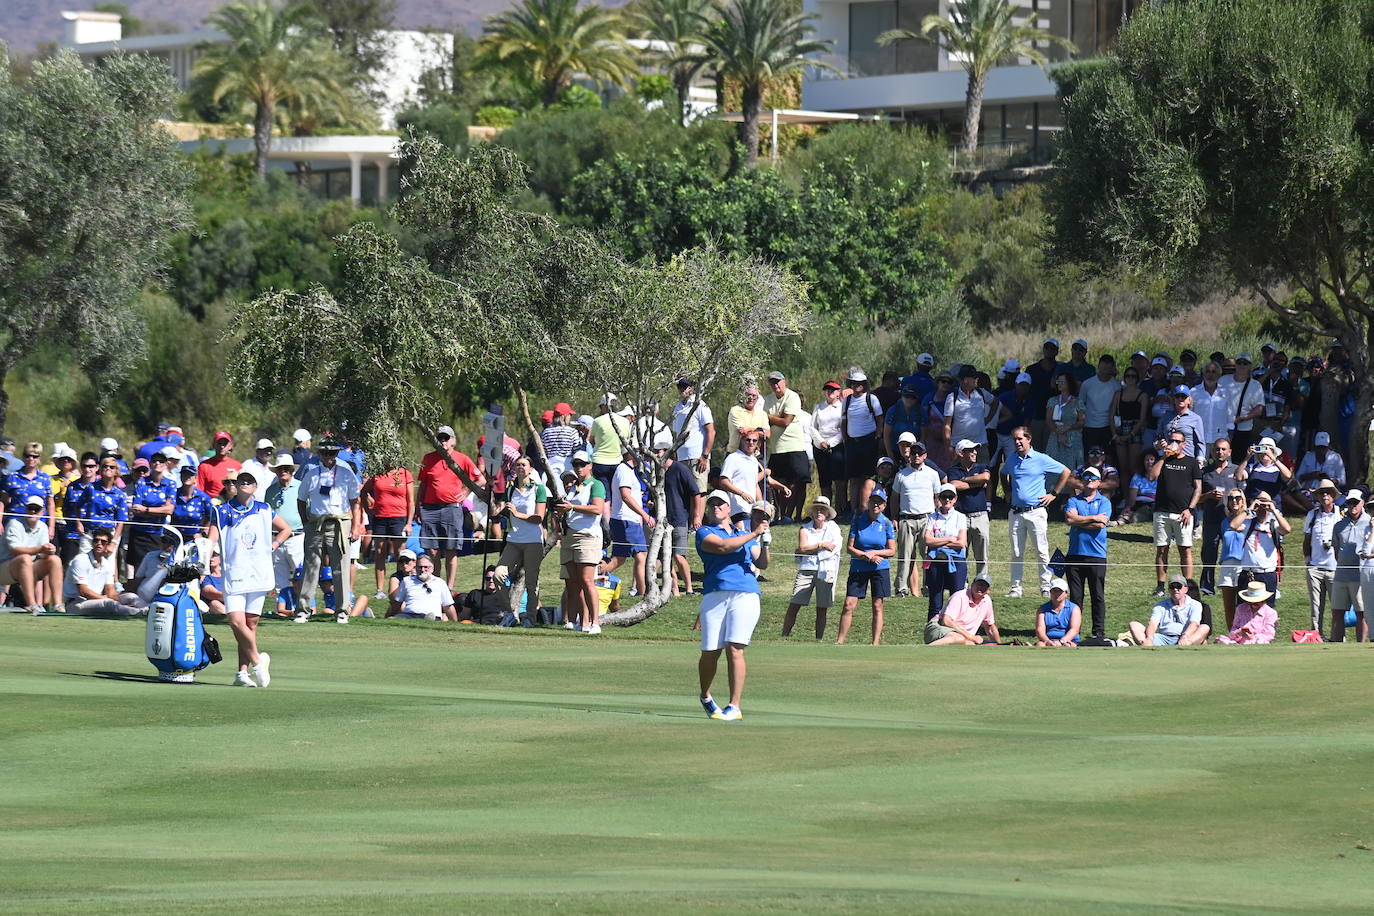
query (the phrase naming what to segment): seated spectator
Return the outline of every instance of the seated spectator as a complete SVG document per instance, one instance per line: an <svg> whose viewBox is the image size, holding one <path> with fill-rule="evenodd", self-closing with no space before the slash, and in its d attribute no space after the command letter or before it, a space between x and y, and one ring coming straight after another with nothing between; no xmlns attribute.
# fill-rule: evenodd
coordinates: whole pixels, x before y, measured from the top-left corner
<svg viewBox="0 0 1374 916"><path fill-rule="evenodd" d="M19 585L29 612L37 616L56 608L57 597L60 593L63 574L61 560L50 536L48 522L44 515L50 500L38 495L30 495L24 500L22 516L11 514L5 522L3 538L0 542L0 586ZM40 585L47 590L40 596Z"/></svg>
<svg viewBox="0 0 1374 916"><path fill-rule="evenodd" d="M598 566L597 573L594 580L597 591L598 603L598 618L603 615L620 610L622 591L621 580L610 572L609 559L604 559Z"/></svg>
<svg viewBox="0 0 1374 916"><path fill-rule="evenodd" d="M498 625L507 612L505 599L501 596L496 579L494 566L489 566L484 574L482 587L465 593L461 599L460 619L483 625L494 626Z"/></svg>
<svg viewBox="0 0 1374 916"><path fill-rule="evenodd" d="M1253 581L1238 594L1239 602L1232 627L1228 633L1217 637L1214 642L1222 644L1268 644L1274 639L1277 622L1276 612L1267 602L1272 595L1260 581Z"/></svg>
<svg viewBox="0 0 1374 916"><path fill-rule="evenodd" d="M225 597L222 569L222 558L218 550L211 548L208 566L208 572L200 580L200 600L209 613L222 615L226 613L224 601Z"/></svg>
<svg viewBox="0 0 1374 916"><path fill-rule="evenodd" d="M90 531L92 550L76 555L66 573L63 588L63 595L66 612L70 614L93 616L133 616L142 613L141 609L121 601L114 556L115 550L114 535L110 529L97 527Z"/></svg>
<svg viewBox="0 0 1374 916"><path fill-rule="evenodd" d="M1131 478L1121 512L1115 521L1115 525L1124 525L1136 521L1148 521L1152 519L1158 481L1149 477L1154 465L1161 459L1152 449L1143 454L1139 471Z"/></svg>
<svg viewBox="0 0 1374 916"><path fill-rule="evenodd" d="M945 605L939 617L928 620L924 632L924 642L928 645L979 645L985 642L996 643L1001 641L994 617L992 603L989 595L990 581L980 574L976 574L967 588L954 594ZM980 628L985 629L986 637L978 632Z"/></svg>
<svg viewBox="0 0 1374 916"><path fill-rule="evenodd" d="M1076 647L1080 639L1081 621L1081 608L1068 599L1068 583L1062 578L1056 577L1050 583L1050 599L1037 610L1036 625L1037 646Z"/></svg>
<svg viewBox="0 0 1374 916"><path fill-rule="evenodd" d="M1146 626L1132 620L1129 625L1129 641L1140 646L1191 646L1204 643L1211 629L1202 623L1203 608L1200 602L1190 596L1188 580L1176 574L1169 579L1167 595L1156 604Z"/></svg>
<svg viewBox="0 0 1374 916"><path fill-rule="evenodd" d="M390 607L386 616L413 619L439 620L444 619L456 622L457 617L452 594L444 582L434 577L434 561L427 555L416 560L416 574L402 580L394 595L390 599ZM492 578L491 567L486 578Z"/></svg>
<svg viewBox="0 0 1374 916"><path fill-rule="evenodd" d="M152 602L166 577L165 570L173 560L176 546L179 540L177 534L163 529L159 534L159 549L149 551L143 555L133 577L125 585L125 590L120 597L121 603L146 609Z"/></svg>
<svg viewBox="0 0 1374 916"><path fill-rule="evenodd" d="M417 556L410 548L404 548L399 551L395 564L395 568L388 581L387 596L389 600L394 596L402 581L414 573Z"/></svg>

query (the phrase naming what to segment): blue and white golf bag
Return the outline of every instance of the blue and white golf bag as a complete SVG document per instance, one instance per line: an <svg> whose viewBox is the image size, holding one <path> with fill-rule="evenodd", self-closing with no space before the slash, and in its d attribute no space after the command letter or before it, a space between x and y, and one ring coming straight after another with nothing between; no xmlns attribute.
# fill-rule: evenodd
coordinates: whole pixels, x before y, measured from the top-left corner
<svg viewBox="0 0 1374 916"><path fill-rule="evenodd" d="M190 584L199 580L204 570L194 558L187 558L183 544L174 551L171 563L159 572L162 581L149 604L146 632L147 657L158 671L161 680L179 683L194 682L194 672L222 660L217 642L205 630L198 601L191 593Z"/></svg>

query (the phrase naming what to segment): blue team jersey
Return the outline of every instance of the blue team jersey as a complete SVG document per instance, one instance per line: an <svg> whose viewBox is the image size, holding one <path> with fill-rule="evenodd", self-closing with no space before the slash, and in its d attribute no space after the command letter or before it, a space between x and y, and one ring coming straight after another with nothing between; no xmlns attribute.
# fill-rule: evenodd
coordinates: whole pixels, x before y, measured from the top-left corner
<svg viewBox="0 0 1374 916"><path fill-rule="evenodd" d="M1069 532L1069 554L1081 556L1106 559L1107 554L1107 529L1088 530L1078 526L1071 526ZM1078 496L1071 497L1066 503L1066 511L1070 510L1084 516L1101 515L1111 516L1111 503L1098 492L1091 501Z"/></svg>
<svg viewBox="0 0 1374 916"><path fill-rule="evenodd" d="M32 496L38 496L47 501L53 494L52 478L39 470L31 480L20 472L12 473L5 479L4 494L11 512L22 513L25 501Z"/></svg>
<svg viewBox="0 0 1374 916"><path fill-rule="evenodd" d="M205 524L213 507L212 499L203 491L197 488L192 488L191 496L183 496L178 492L173 493L173 512L169 522L181 532L184 537L190 537Z"/></svg>
<svg viewBox="0 0 1374 916"><path fill-rule="evenodd" d="M124 491L116 487L106 487L96 484L91 486L81 507L81 519L91 524L104 527L113 527L115 523L128 521L128 500Z"/></svg>
<svg viewBox="0 0 1374 916"><path fill-rule="evenodd" d="M84 517L83 512L84 501L88 498L94 483L83 480L77 480L70 483L65 491L62 506L64 537L73 539L79 537L77 529L77 522Z"/></svg>
<svg viewBox="0 0 1374 916"><path fill-rule="evenodd" d="M178 487L173 481L164 475L163 479L156 484L147 477L140 478L135 485L132 504L147 507L158 507L173 504Z"/></svg>
<svg viewBox="0 0 1374 916"><path fill-rule="evenodd" d="M702 545L705 538L713 534L723 539L734 537L738 533L723 527L702 525L696 532L696 546L704 566L703 593L719 591L737 591L761 593L758 581L752 570L751 553L752 541L727 554L719 554L705 551Z"/></svg>
<svg viewBox="0 0 1374 916"><path fill-rule="evenodd" d="M855 548L862 550L878 550L885 549L890 541L896 539L896 530L891 520L881 514L875 520L866 512L852 523L848 538L853 539ZM883 556L877 564L867 560L858 558L850 558L850 570L854 572L872 571L890 569L889 559Z"/></svg>

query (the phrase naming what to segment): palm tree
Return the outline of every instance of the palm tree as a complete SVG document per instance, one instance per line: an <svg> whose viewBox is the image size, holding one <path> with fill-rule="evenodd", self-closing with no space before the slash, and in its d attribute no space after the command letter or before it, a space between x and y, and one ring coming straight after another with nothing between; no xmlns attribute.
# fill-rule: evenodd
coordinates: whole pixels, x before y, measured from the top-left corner
<svg viewBox="0 0 1374 916"><path fill-rule="evenodd" d="M1074 53L1077 49L1072 42L1035 26L1015 22L1014 17L1027 12L1005 0L952 0L949 5L949 16L929 15L922 20L919 33L903 29L888 30L878 37L878 44L885 45L901 40L919 39L943 44L950 56L962 58L968 74L961 151L972 152L977 148L981 110L988 72L999 63L1022 56L1043 69L1048 65L1048 58L1036 45L1041 42L1054 43Z"/></svg>
<svg viewBox="0 0 1374 916"><path fill-rule="evenodd" d="M688 98L692 81L704 65L688 60L688 56L701 50L703 25L711 9L711 0L644 0L631 12L631 20L645 38L660 42L666 46L661 52L655 52L655 56L667 58L666 69L678 97L680 123L686 124Z"/></svg>
<svg viewBox="0 0 1374 916"><path fill-rule="evenodd" d="M200 88L214 103L226 100L252 106L257 173L266 177L273 119L278 105L296 102L311 108L328 107L349 96L352 74L347 61L332 48L327 35L320 30L310 10L301 3L278 7L267 0L253 0L223 7L210 17L209 24L228 35L228 41L205 47L195 65L194 78Z"/></svg>
<svg viewBox="0 0 1374 916"><path fill-rule="evenodd" d="M489 18L485 25L480 61L483 65L506 69L517 68L532 76L540 88L540 100L543 108L554 104L579 73L598 81L608 81L624 87L638 69L625 39L619 14L595 5L579 9L577 0L522 0L515 8Z"/></svg>
<svg viewBox="0 0 1374 916"><path fill-rule="evenodd" d="M806 55L830 51L830 41L808 40L811 15L791 13L789 5L778 0L731 0L719 4L702 21L702 52L686 55L687 61L714 68L725 79L733 80L741 85L743 118L741 133L746 152L746 165L755 166L758 158L760 109L767 81L781 75L810 67L834 69Z"/></svg>

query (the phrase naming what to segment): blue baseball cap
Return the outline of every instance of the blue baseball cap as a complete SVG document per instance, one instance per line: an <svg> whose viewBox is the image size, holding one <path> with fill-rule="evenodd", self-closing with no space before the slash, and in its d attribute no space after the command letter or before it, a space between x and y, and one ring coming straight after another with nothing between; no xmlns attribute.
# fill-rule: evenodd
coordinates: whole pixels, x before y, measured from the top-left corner
<svg viewBox="0 0 1374 916"><path fill-rule="evenodd" d="M1184 385L1177 385L1172 390L1172 394L1175 396L1191 396L1191 389Z"/></svg>

